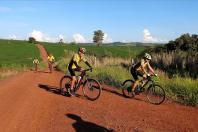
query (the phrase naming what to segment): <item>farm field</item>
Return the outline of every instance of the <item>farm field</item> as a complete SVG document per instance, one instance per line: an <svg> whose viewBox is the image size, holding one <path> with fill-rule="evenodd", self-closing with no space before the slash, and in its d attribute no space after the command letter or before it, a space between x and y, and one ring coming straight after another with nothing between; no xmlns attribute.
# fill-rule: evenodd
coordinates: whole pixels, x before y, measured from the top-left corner
<svg viewBox="0 0 198 132"><path fill-rule="evenodd" d="M47 51L47 52L51 52L55 57L59 59L60 57L64 55L64 50L66 50L76 52L80 46L86 48L88 56L89 55L94 55L98 57L113 57L130 58L134 58L139 55L145 50L151 47L149 46L120 46L114 45L116 46L108 45L102 45L99 47L95 45L77 44L79 45L63 44L65 45L57 44L51 44L47 43L49 44L43 44Z"/></svg>
<svg viewBox="0 0 198 132"><path fill-rule="evenodd" d="M35 44L31 44L26 41L10 40L0 40L0 54L1 52L0 59L0 68L8 68L25 67L32 67L32 62L34 58L38 58L40 61L40 54Z"/></svg>

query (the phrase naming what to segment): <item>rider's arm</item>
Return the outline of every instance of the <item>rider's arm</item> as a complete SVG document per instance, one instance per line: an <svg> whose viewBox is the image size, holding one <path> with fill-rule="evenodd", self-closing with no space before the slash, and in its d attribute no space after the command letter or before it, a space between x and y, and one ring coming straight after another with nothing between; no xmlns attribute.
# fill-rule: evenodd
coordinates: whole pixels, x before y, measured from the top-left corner
<svg viewBox="0 0 198 132"><path fill-rule="evenodd" d="M141 68L146 75L148 75L148 73L145 69L145 68L141 66Z"/></svg>
<svg viewBox="0 0 198 132"><path fill-rule="evenodd" d="M89 68L93 68L91 66L88 62L85 57L82 57L82 59L87 66L89 66Z"/></svg>
<svg viewBox="0 0 198 132"><path fill-rule="evenodd" d="M148 67L150 71L154 74L155 74L154 70L153 69L148 62Z"/></svg>
<svg viewBox="0 0 198 132"><path fill-rule="evenodd" d="M81 68L77 63L77 62L73 60L73 63L76 67L80 69Z"/></svg>
<svg viewBox="0 0 198 132"><path fill-rule="evenodd" d="M92 68L90 64L86 61L85 62L85 63L88 67L89 65L89 68Z"/></svg>

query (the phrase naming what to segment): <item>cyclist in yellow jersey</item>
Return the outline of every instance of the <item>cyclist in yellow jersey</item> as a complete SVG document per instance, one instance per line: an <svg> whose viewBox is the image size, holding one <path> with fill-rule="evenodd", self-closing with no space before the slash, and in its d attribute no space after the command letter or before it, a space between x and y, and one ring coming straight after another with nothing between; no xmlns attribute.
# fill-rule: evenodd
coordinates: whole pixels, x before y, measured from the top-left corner
<svg viewBox="0 0 198 132"><path fill-rule="evenodd" d="M76 78L75 71L83 71L83 67L82 69L79 65L79 62L83 61L88 66L91 68L92 68L91 66L87 61L84 56L84 55L86 51L86 49L84 48L79 48L78 53L74 54L74 55L70 61L68 68L69 71L72 77L71 88L70 94L74 96L75 96L74 89L73 91L74 85L77 79Z"/></svg>
<svg viewBox="0 0 198 132"><path fill-rule="evenodd" d="M136 89L135 89L137 86L139 82L139 80L138 76L140 76L144 78L145 80L147 76L151 76L150 75L149 73L146 69L150 69L148 70L151 71L152 74L157 76L157 74L155 74L153 69L150 65L150 63L149 63L151 59L151 55L147 53L145 53L144 58L142 58L140 62L139 62L134 66L131 68L131 73L135 81L135 83L133 83L131 87L132 87L132 90L135 95L136 91L135 93Z"/></svg>
<svg viewBox="0 0 198 132"><path fill-rule="evenodd" d="M47 58L48 62L49 62L53 63L55 60L54 56L50 53Z"/></svg>
<svg viewBox="0 0 198 132"><path fill-rule="evenodd" d="M53 63L55 62L55 60L54 56L50 53L49 53L47 58L48 62L48 66L50 71L51 74L52 72Z"/></svg>
<svg viewBox="0 0 198 132"><path fill-rule="evenodd" d="M34 59L33 62L33 63L35 66L35 72L37 72L39 63L39 60L38 59Z"/></svg>

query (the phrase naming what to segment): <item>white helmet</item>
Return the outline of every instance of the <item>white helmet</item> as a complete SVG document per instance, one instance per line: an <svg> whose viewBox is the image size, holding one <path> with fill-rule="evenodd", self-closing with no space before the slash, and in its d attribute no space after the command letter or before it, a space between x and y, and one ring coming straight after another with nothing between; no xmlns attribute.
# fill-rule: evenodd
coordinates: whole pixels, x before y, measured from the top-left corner
<svg viewBox="0 0 198 132"><path fill-rule="evenodd" d="M150 54L146 53L145 53L144 57L149 60L151 60L152 59Z"/></svg>

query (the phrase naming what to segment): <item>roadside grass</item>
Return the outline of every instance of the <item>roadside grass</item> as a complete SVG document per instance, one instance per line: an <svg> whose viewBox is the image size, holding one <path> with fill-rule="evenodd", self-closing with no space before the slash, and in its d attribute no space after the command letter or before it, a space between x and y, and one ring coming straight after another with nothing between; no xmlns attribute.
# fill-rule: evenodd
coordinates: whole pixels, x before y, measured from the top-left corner
<svg viewBox="0 0 198 132"><path fill-rule="evenodd" d="M194 106L198 106L198 79L194 79L187 77L182 77L176 76L170 79L166 76L160 76L160 79L159 84L163 86L165 88L167 96L177 102L188 105Z"/></svg>

